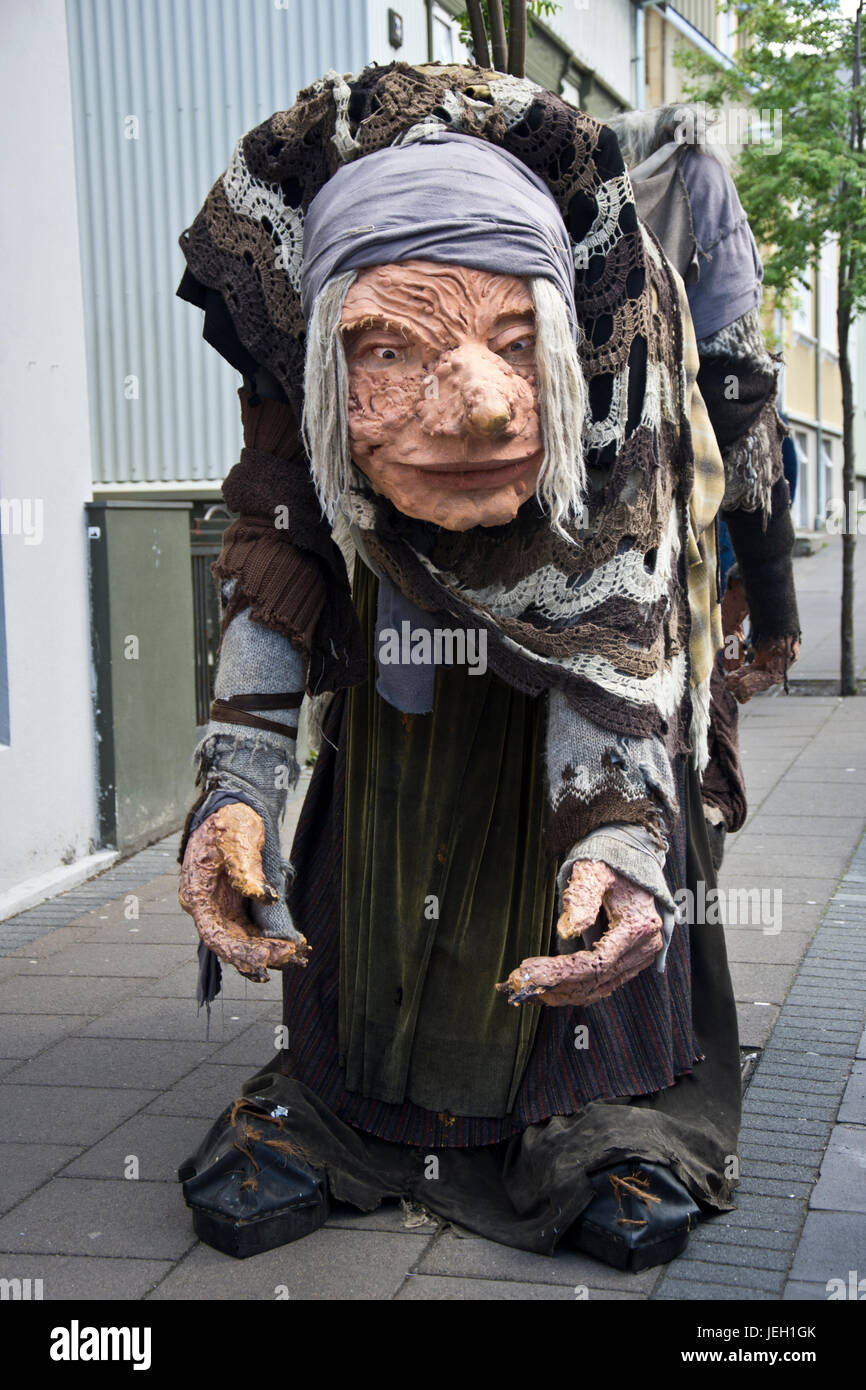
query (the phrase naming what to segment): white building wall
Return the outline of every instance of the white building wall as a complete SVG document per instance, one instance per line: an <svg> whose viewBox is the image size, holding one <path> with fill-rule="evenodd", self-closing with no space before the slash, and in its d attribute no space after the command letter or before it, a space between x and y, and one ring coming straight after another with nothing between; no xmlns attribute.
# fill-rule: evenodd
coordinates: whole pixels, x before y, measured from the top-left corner
<svg viewBox="0 0 866 1390"><path fill-rule="evenodd" d="M559 36L573 51L577 59L603 82L628 103L634 102L634 76L633 72L635 8L630 0L606 0L603 4L596 0L561 0L560 10L544 18L545 25Z"/></svg>
<svg viewBox="0 0 866 1390"><path fill-rule="evenodd" d="M0 251L4 290L0 361L4 400L0 438L0 493L10 504L5 511L2 539L7 653L10 673L10 745L0 747L0 894L22 881L88 854L96 831L95 768L90 692L90 643L84 502L90 498L90 448L84 330L64 0L31 0L0 7L0 88L5 136L0 153L0 184L4 189ZM31 536L16 528L16 502L30 505Z"/></svg>
<svg viewBox="0 0 866 1390"><path fill-rule="evenodd" d="M367 20L367 50L366 61L385 65L393 61L404 61L412 64L423 63L428 60L427 14L425 0L396 0L392 4L387 0L366 0ZM403 22L403 44L398 50L390 45L388 35L388 9L394 9L401 15Z"/></svg>

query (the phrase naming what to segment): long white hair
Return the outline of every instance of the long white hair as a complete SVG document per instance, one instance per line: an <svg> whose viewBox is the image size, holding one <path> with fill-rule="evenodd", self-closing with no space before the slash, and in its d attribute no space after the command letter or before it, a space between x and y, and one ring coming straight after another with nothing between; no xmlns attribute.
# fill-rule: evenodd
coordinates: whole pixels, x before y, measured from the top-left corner
<svg viewBox="0 0 866 1390"><path fill-rule="evenodd" d="M535 307L538 398L544 453L535 493L550 517L553 528L567 537L562 526L580 518L586 483L582 436L588 401L587 389L562 295L547 278L531 277L527 281ZM318 292L308 324L305 371L305 401L302 428L318 498L325 515L333 525L350 486L352 465L348 427L348 372L340 326L345 297L358 272L352 271L336 275Z"/></svg>
<svg viewBox="0 0 866 1390"><path fill-rule="evenodd" d="M618 113L607 118L605 123L615 132L623 159L628 169L635 168L664 145L674 141L691 147L701 154L714 157L727 169L732 164L730 153L724 142L711 140L709 132L718 122L718 118L712 118L705 102L678 102L648 109Z"/></svg>

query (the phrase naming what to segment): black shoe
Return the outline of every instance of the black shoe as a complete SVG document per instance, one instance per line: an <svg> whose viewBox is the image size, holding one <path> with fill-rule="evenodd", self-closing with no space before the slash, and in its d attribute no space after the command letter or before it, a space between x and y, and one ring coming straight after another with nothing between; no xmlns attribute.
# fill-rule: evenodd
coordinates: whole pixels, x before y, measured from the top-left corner
<svg viewBox="0 0 866 1390"><path fill-rule="evenodd" d="M634 1160L601 1170L589 1177L596 1195L569 1231L569 1240L576 1248L616 1268L634 1272L670 1261L685 1249L689 1234L700 1219L700 1210L685 1187L667 1166L642 1160Z"/></svg>
<svg viewBox="0 0 866 1390"><path fill-rule="evenodd" d="M298 1239L321 1226L330 1214L325 1176L309 1164L294 1145L277 1112L271 1112L261 1100L245 1097L219 1117L193 1156L177 1170L187 1204L192 1209L194 1230L201 1241L236 1258L245 1258Z"/></svg>

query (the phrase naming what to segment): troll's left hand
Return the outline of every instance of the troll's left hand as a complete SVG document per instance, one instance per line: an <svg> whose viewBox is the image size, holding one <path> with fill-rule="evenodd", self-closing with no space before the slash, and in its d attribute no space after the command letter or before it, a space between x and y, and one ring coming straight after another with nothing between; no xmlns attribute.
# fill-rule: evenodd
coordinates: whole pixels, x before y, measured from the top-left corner
<svg viewBox="0 0 866 1390"><path fill-rule="evenodd" d="M563 910L556 928L562 942L601 933L591 947L570 954L525 959L497 988L514 1006L529 1001L552 1005L588 1005L605 998L652 964L663 943L662 925L653 896L600 861L576 861L563 898Z"/></svg>

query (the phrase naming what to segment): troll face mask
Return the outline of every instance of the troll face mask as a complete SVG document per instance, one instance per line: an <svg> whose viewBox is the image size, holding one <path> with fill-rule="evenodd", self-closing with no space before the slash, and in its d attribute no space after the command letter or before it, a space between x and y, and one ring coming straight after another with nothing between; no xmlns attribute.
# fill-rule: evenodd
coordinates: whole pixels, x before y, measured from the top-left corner
<svg viewBox="0 0 866 1390"><path fill-rule="evenodd" d="M508 523L535 489L544 454L537 395L534 304L526 285L517 277L420 261L364 269L345 297L341 323L349 380L348 429L352 459L375 487L403 513L456 531Z"/></svg>
<svg viewBox="0 0 866 1390"><path fill-rule="evenodd" d="M302 296L308 321L304 427L315 483L325 512L333 519L349 489L352 463L401 513L456 531L507 524L535 492L557 523L579 510L583 481L581 433L586 391L577 356L572 264L567 234L554 201L540 181L508 153L470 137L449 135L381 150L339 170L314 199L307 216Z"/></svg>

